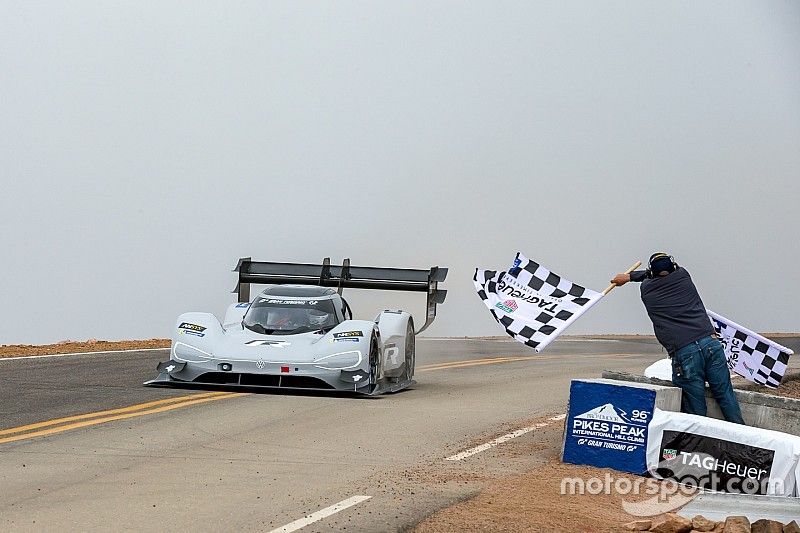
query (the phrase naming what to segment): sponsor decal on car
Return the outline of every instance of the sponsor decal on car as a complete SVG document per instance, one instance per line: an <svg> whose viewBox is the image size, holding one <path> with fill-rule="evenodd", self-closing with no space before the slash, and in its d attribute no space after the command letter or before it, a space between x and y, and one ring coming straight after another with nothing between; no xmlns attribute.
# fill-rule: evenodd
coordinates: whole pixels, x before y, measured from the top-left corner
<svg viewBox="0 0 800 533"><path fill-rule="evenodd" d="M663 459L668 461L676 458L677 456L677 450L675 449L663 449L662 456Z"/></svg>
<svg viewBox="0 0 800 533"><path fill-rule="evenodd" d="M288 346L292 343L282 340L275 341L277 340L252 340L245 343L245 345L250 346L259 346L282 347Z"/></svg>
<svg viewBox="0 0 800 533"><path fill-rule="evenodd" d="M360 331L348 331L346 332L338 332L333 335L336 340L341 339L359 337L363 337L363 333Z"/></svg>
<svg viewBox="0 0 800 533"><path fill-rule="evenodd" d="M241 302L243 303L239 303L234 307L239 308L245 308L250 306L249 302Z"/></svg>
<svg viewBox="0 0 800 533"><path fill-rule="evenodd" d="M400 364L399 356L400 350L395 343L391 343L386 345L384 351L384 355L391 361L394 366Z"/></svg>
<svg viewBox="0 0 800 533"><path fill-rule="evenodd" d="M200 337L204 337L205 333L204 332L207 328L202 326L186 322L182 322L178 327L180 334L187 334L196 336Z"/></svg>
<svg viewBox="0 0 800 533"><path fill-rule="evenodd" d="M294 300L272 299L261 299L260 302L263 303L279 305L315 305L319 302L316 301L300 300Z"/></svg>

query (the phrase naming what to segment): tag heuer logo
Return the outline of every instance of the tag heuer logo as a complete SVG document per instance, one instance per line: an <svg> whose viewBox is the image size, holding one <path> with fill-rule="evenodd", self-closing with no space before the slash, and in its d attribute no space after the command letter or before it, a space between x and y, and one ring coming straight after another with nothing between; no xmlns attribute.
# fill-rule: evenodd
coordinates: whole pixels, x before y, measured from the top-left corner
<svg viewBox="0 0 800 533"><path fill-rule="evenodd" d="M677 456L677 450L675 449L663 449L662 458L665 460L671 460L676 458Z"/></svg>

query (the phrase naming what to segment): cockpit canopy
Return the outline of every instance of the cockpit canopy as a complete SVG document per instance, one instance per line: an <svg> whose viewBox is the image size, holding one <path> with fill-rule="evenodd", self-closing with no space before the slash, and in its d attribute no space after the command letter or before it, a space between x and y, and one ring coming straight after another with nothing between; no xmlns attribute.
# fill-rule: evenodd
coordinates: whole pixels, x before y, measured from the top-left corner
<svg viewBox="0 0 800 533"><path fill-rule="evenodd" d="M258 333L272 335L287 335L317 331L324 331L335 327L339 322L335 307L334 299L321 294L316 296L324 298L318 299L313 296L306 297L287 297L268 294L269 288L253 301L244 317L243 322L244 327Z"/></svg>

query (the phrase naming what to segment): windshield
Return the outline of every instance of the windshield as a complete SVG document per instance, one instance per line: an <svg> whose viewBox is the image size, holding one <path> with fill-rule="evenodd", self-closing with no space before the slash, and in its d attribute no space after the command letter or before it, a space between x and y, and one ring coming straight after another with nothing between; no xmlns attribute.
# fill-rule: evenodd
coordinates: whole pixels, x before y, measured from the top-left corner
<svg viewBox="0 0 800 533"><path fill-rule="evenodd" d="M293 300L277 298L259 297L252 303L243 320L243 326L253 331L264 334L292 334L329 329L337 325L337 320L332 299L318 300Z"/></svg>

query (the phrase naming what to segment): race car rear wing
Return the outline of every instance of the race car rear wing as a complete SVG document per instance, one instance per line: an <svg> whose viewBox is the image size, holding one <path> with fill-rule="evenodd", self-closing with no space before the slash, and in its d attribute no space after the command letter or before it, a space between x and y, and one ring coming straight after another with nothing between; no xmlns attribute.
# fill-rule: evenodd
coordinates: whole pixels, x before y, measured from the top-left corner
<svg viewBox="0 0 800 533"><path fill-rule="evenodd" d="M250 298L250 284L290 284L313 285L337 288L340 294L344 288L427 292L426 320L424 324L416 333L424 331L435 319L437 305L444 302L447 291L438 289L438 283L444 281L448 272L447 268L433 267L427 270L413 269L351 266L349 259L345 259L342 265L332 265L329 258L325 258L322 264L285 263L252 261L252 258L240 258L234 272L238 272L238 281L234 291L238 296L238 302L248 302Z"/></svg>

